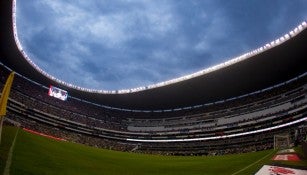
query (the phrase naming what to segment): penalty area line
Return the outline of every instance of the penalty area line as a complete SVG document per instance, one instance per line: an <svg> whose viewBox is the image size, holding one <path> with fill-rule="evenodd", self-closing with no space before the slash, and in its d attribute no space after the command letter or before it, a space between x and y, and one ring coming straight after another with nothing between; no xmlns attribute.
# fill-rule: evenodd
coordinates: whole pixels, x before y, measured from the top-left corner
<svg viewBox="0 0 307 175"><path fill-rule="evenodd" d="M15 136L9 151L8 157L6 163L6 164L3 175L9 175L10 173L10 168L12 161L13 150L15 145L16 140L19 129L19 127L16 132Z"/></svg>
<svg viewBox="0 0 307 175"><path fill-rule="evenodd" d="M260 159L247 166L242 169L241 169L238 171L230 175L235 175L245 170L258 163L268 157L275 153L275 151L272 151L272 152L266 155Z"/></svg>

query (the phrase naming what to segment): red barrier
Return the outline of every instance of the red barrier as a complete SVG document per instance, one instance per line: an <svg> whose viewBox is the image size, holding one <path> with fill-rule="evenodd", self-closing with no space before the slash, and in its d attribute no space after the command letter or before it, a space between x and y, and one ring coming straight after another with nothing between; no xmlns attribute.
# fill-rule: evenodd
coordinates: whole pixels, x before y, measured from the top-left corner
<svg viewBox="0 0 307 175"><path fill-rule="evenodd" d="M25 128L23 128L23 130L28 132L31 133L45 137L60 141L67 141L65 139L56 137L42 133L35 131Z"/></svg>
<svg viewBox="0 0 307 175"><path fill-rule="evenodd" d="M300 161L299 156L298 158L297 154L283 154L279 155L275 155L272 159L272 160L276 160L289 161Z"/></svg>

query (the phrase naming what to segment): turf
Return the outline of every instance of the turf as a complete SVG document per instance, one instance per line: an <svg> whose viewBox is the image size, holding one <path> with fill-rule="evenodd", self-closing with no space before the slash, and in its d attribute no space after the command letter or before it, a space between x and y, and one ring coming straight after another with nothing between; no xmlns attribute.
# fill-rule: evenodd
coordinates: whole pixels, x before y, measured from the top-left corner
<svg viewBox="0 0 307 175"><path fill-rule="evenodd" d="M58 141L35 135L19 130L14 150L10 172L13 175L40 174L38 175L61 174L80 174L89 174L93 175L98 174L114 175L118 174L145 175L147 174L152 175L156 174L163 175L195 175L199 174L206 175L232 174L252 164L253 164L254 165L236 174L254 174L263 164L268 163L275 152L271 150L242 154L219 156L202 156L194 157L172 156L164 156L140 154L113 151L95 148L73 143ZM11 143L17 128L5 127L3 138ZM1 153L7 152L7 144L1 144L0 149ZM5 153L1 158L1 165L5 164ZM268 157L254 164L253 163L266 156L269 155Z"/></svg>
<svg viewBox="0 0 307 175"><path fill-rule="evenodd" d="M6 127L3 129L1 142L0 147L0 175L4 171L6 160L7 159L10 147L13 141L16 130L16 128L10 127Z"/></svg>

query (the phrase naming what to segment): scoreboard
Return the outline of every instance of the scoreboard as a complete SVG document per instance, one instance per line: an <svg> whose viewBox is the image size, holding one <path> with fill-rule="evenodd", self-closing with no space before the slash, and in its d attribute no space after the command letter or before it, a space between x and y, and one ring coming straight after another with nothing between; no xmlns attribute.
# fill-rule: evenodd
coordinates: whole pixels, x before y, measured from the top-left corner
<svg viewBox="0 0 307 175"><path fill-rule="evenodd" d="M68 94L67 91L61 89L53 86L51 85L50 85L48 93L48 95L59 99L64 101L68 99L67 98Z"/></svg>

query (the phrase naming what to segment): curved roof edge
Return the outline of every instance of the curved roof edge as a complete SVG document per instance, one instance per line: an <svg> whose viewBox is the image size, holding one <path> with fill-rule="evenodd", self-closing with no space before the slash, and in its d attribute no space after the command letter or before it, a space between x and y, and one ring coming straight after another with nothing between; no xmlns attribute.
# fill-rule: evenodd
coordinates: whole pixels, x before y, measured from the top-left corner
<svg viewBox="0 0 307 175"><path fill-rule="evenodd" d="M0 1L0 37L0 61L6 66L23 76L48 88L50 84L68 91L69 96L103 106L107 106L113 109L118 109L136 111L162 111L172 109L177 109L222 101L224 100L242 96L285 82L306 73L307 69L306 59L307 51L306 47L307 43L307 38L306 21L292 31L280 38L268 44L240 57L242 59L237 62L231 61L215 66L212 70L205 72L198 72L194 74L189 78L171 80L164 84L158 84L158 86L145 89L138 89L134 91L124 92L114 92L107 94L82 90L77 89L56 81L47 77L32 66L24 57L15 40L14 26L13 19L14 15L12 5L15 0L8 0L4 1Z"/></svg>
<svg viewBox="0 0 307 175"><path fill-rule="evenodd" d="M191 74L186 75L181 77L169 80L146 86L138 87L129 89L111 90L93 89L81 87L64 81L57 78L49 74L33 62L23 49L18 37L17 27L16 22L16 1L18 0L13 0L12 11L13 11L12 15L13 25L14 39L18 48L20 52L30 65L43 75L52 80L64 86L78 90L92 93L105 94L122 94L133 93L137 92L161 87L166 86L184 81L197 77L207 74L214 71L218 71L220 69L230 66L246 59L252 58L254 56L279 45L285 42L307 28L307 24L305 20L291 31L277 39L264 45L264 46L258 48L254 50L231 59L227 61Z"/></svg>

